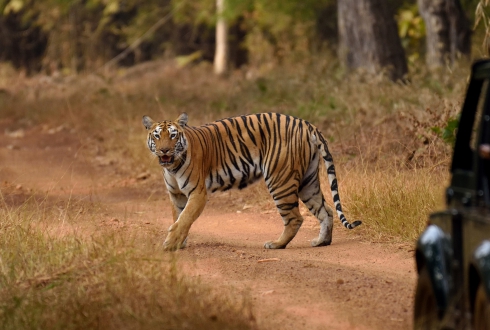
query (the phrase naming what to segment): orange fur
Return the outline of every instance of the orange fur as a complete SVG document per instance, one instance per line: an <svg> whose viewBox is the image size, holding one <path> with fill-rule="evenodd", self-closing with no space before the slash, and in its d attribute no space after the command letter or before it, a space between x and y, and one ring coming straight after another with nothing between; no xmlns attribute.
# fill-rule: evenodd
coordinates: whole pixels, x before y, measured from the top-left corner
<svg viewBox="0 0 490 330"><path fill-rule="evenodd" d="M272 113L265 113L224 119L198 127L187 126L187 115L183 114L175 121L155 122L145 115L142 122L149 132L147 141L150 151L159 158L160 165L164 168L164 177L173 207L172 212L174 220L164 244L166 250L174 250L185 246L188 233L192 224L199 216L204 208L208 192L237 188L241 189L259 179L264 178L285 225L284 230L279 239L265 243L265 248L284 248L295 236L303 221L297 204L300 198L320 222L320 233L318 238L312 241L313 246L329 245L332 239L333 211L326 203L320 188L318 176L319 165L322 159L326 166L335 206L340 219L346 228L352 229L362 222L348 223L343 214L338 193L337 181L332 157L328 150L326 140L316 127L304 120L290 116Z"/></svg>

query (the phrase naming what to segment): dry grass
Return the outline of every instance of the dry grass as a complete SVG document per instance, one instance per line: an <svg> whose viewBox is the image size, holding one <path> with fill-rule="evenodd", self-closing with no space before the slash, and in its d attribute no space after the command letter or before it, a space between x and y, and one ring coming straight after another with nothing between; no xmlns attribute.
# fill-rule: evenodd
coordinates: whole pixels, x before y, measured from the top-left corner
<svg viewBox="0 0 490 330"><path fill-rule="evenodd" d="M87 160L98 156L114 160L118 171L136 175L155 166L145 146L145 132L140 119L145 113L157 120L175 118L184 111L189 114L191 125L197 125L231 115L275 111L302 117L317 125L328 139L336 162L342 201L348 220L362 219L364 224L354 232L368 240L381 241L412 242L425 226L428 213L443 206L443 191L447 183L451 146L442 139L440 131L458 113L464 93L469 66L463 65L439 77L427 73L423 68L413 67L410 84L395 84L380 77L371 77L359 72L347 76L333 59L322 57L292 67L272 68L267 72L239 71L224 79L210 76L211 68L206 63L177 70L172 63L154 62L105 76L90 75L77 77L35 77L31 79L0 76L0 118L12 122L15 128L37 125L72 128L82 144L81 151ZM61 217L67 221L89 222L101 212L97 204L74 201L53 201L47 196L32 196L26 202L6 203L4 198L0 202L0 328L5 329L84 329L89 328L118 329L175 328L236 329L256 327L247 298L222 297L201 284L182 276L170 257L155 252L153 239L120 234L109 229L99 230L97 235L80 235L75 232L61 234L48 229ZM258 201L270 199L263 185L252 188Z"/></svg>
<svg viewBox="0 0 490 330"><path fill-rule="evenodd" d="M342 173L341 190L343 204L346 205L346 213L351 220L360 219L364 222L360 234L373 241L414 242L426 225L429 213L444 206L444 189L448 182L448 173L423 168L411 170L355 170Z"/></svg>
<svg viewBox="0 0 490 330"><path fill-rule="evenodd" d="M156 251L152 239L139 234L125 235L110 229L99 229L89 237L72 233L65 235L54 234L45 225L56 221L59 203L42 202L43 206L32 200L27 201L19 206L9 206L4 199L0 202L0 282L0 328L5 329L194 329L252 329L256 327L247 297L233 297L231 293L216 292L195 280L182 276L176 265L174 256ZM78 211L79 202L65 201L64 210L72 215L63 220L74 223L93 222L86 217L99 216L97 206L81 215Z"/></svg>
<svg viewBox="0 0 490 330"><path fill-rule="evenodd" d="M405 200L410 208L399 205L399 209L410 209L421 224L400 223L399 228L383 224L384 220L392 217L378 217L382 213L377 206L385 203L359 203L347 192L342 194L345 207L358 210L358 217L365 220L372 229L370 237L396 237L402 239L413 239L406 226L413 227L415 233L420 231L429 210L436 206L432 200L416 193L418 188L425 189L423 183L435 181L431 195L442 196L447 174L452 147L442 138L441 133L449 121L457 116L463 99L469 67L466 62L441 75L430 74L422 67L411 67L411 81L407 84L395 84L381 77L373 77L360 72L346 75L335 61L327 56L306 61L295 66L269 69L269 72L239 71L224 79L212 76L210 66L205 63L179 70L170 62L154 62L105 76L16 79L5 85L8 92L1 95L2 115L17 119L18 125L30 125L38 123L64 124L76 128L87 157L101 156L116 160L120 171L138 173L150 170L154 166L145 147L145 132L140 122L141 115L148 114L155 119L174 118L184 111L189 114L191 125L197 125L227 116L250 113L274 111L295 115L311 121L321 129L329 141L338 169L346 171L340 181L341 190L351 180L365 186L366 195L356 197L369 196L370 200L380 192L403 202L407 197L399 187L413 186L412 200Z"/></svg>

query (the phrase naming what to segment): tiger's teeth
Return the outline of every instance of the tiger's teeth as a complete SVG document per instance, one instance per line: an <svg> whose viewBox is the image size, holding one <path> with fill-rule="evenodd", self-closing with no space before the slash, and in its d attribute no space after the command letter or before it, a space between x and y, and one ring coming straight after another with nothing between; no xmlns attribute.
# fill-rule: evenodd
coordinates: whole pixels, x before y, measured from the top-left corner
<svg viewBox="0 0 490 330"><path fill-rule="evenodd" d="M173 161L173 157L172 156L168 156L164 155L165 156L160 156L159 158L162 163L169 163Z"/></svg>

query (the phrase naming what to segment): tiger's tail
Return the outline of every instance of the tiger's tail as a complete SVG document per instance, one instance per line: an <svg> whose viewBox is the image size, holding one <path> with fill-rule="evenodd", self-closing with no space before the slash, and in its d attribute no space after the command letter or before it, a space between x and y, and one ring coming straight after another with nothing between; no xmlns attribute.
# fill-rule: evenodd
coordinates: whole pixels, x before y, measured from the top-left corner
<svg viewBox="0 0 490 330"><path fill-rule="evenodd" d="M319 140L317 143L326 167L329 182L332 196L336 211L342 224L348 229L352 229L362 224L362 221L358 220L351 223L349 223L343 213L338 190L338 186L333 158L328 149L327 143L325 139L321 133L318 130L315 135L318 135Z"/></svg>

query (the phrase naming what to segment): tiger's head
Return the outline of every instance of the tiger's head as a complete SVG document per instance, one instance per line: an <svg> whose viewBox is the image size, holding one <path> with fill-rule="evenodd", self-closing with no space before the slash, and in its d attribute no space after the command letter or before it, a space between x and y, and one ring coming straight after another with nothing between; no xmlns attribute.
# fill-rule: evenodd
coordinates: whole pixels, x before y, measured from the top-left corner
<svg viewBox="0 0 490 330"><path fill-rule="evenodd" d="M174 121L169 121L155 122L148 116L143 116L142 122L148 132L147 139L147 144L149 149L154 155L158 157L160 165L167 168L172 167L176 160L180 160L182 155L187 149L187 141L184 134L183 129L187 124L188 118L187 113L183 113Z"/></svg>

